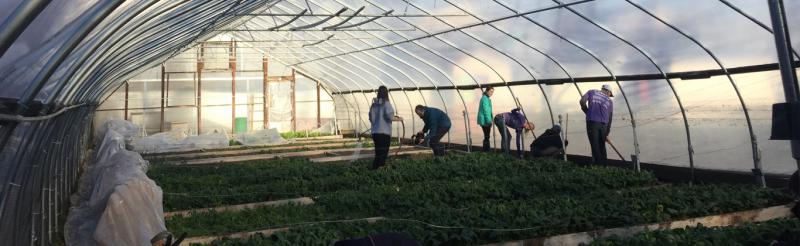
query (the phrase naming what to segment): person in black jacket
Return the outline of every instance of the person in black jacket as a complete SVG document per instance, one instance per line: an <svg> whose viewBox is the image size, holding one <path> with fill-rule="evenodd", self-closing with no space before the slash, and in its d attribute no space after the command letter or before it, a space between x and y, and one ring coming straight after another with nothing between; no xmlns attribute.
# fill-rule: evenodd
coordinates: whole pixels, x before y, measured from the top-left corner
<svg viewBox="0 0 800 246"><path fill-rule="evenodd" d="M562 140L560 134L561 129L559 125L556 125L549 129L548 129L541 135L530 145L531 153L533 157L555 157L562 154L564 150L563 147L567 145L568 141L562 146Z"/></svg>

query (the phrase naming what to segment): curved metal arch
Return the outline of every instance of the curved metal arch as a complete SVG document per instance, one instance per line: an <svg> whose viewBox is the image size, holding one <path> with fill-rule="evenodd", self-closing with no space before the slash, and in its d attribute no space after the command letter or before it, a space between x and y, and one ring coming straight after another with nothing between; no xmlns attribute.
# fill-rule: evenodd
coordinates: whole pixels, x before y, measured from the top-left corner
<svg viewBox="0 0 800 246"><path fill-rule="evenodd" d="M100 34L101 36L91 43L87 53L92 55L85 55L80 58L79 57L77 62L72 63L68 69L64 74L62 82L58 84L54 94L45 99L45 107L41 113L45 113L50 110L50 104L57 97L53 95L59 95L65 86L71 81L70 79L83 65L91 56L94 56L98 49L120 30L127 24L133 20L139 15L157 2L154 1L140 5L138 10L133 10L132 13L128 13L128 17L118 21L118 24L111 29Z"/></svg>
<svg viewBox="0 0 800 246"><path fill-rule="evenodd" d="M379 68L373 66L369 63L365 61L358 57L355 57L357 60L370 66L384 74L388 75L390 79L394 80L394 83L398 85L400 88L404 88L395 77L386 72ZM383 84L382 79L376 75L369 71L353 64L349 60L338 58L342 61L358 69L363 71L376 78L376 80L379 84ZM366 79L359 74L354 72L347 68L347 66L342 66L342 68L355 75L361 78L365 83L369 84ZM330 54L331 53L324 49L322 50ZM341 49L337 47L334 48L341 51ZM316 36L314 33L310 35ZM391 101L395 101L393 97ZM369 104L369 100L367 100L367 104ZM390 93L391 98L392 97Z"/></svg>
<svg viewBox="0 0 800 246"><path fill-rule="evenodd" d="M5 53L28 26L45 8L49 5L50 1L22 1L5 19L0 25L0 57L2 57Z"/></svg>
<svg viewBox="0 0 800 246"><path fill-rule="evenodd" d="M694 180L694 170L693 168L694 164L693 155L694 151L691 142L691 136L687 118L682 102L670 79L668 78L663 70L650 55L636 45L627 40L610 30L597 23L568 6L567 5L566 9L587 21L596 27L625 43L636 50L648 60L663 76L674 95L681 111L687 137L687 141L690 165L692 167L691 174L692 183ZM562 3L558 0L552 0L560 5Z"/></svg>
<svg viewBox="0 0 800 246"><path fill-rule="evenodd" d="M401 88L403 88L403 87L399 82L398 80L388 73L379 68L373 66L376 70L378 70L384 74L388 75L389 77L390 78L394 80L395 84ZM365 61L360 58L356 57L358 60L362 62L371 66L372 66L371 64ZM364 71L368 73L369 73L375 77L376 77L377 81L381 82L381 79L368 71ZM407 93L405 91L403 92L406 98L408 103L410 104L410 100L408 97ZM357 11L357 13L364 9L364 6ZM340 51L342 51L343 50L337 47L333 47ZM326 53L332 54L327 50L323 49L323 51L328 52ZM346 60L342 59L343 60L347 63L350 64L350 62ZM386 64L389 66L393 68L395 68L390 64ZM313 33L310 34L316 37L317 35ZM295 6L298 7L300 6L295 5L293 3L291 4ZM353 67L360 68L359 66L355 66ZM392 98L391 102L392 101L396 101ZM412 128L414 123L412 121ZM390 94L389 96L394 97ZM378 60L380 62L384 62L379 60ZM349 43L346 44L350 45ZM382 81L381 84L383 84Z"/></svg>
<svg viewBox="0 0 800 246"><path fill-rule="evenodd" d="M317 22L301 26L290 28L290 30L295 31L302 30L314 27L322 24L333 18L338 16L347 10L347 8L343 8L338 11L332 15L324 18L321 20Z"/></svg>
<svg viewBox="0 0 800 246"><path fill-rule="evenodd" d="M422 59L403 48L398 46L393 46L403 52L425 63L439 72L447 78L451 84L455 88L464 107L466 121L469 122L469 114L468 108L463 97L463 95L451 78L439 68ZM460 65L436 52L428 48L416 41L412 41L412 43L450 63L457 67L467 74L479 87L480 85L471 73ZM440 90L437 84L431 82L431 83L442 101L445 108L445 113L448 114L447 108ZM468 132L467 137L468 151L471 151L471 128L467 125L465 130ZM369 33L370 35L375 37L388 44L391 44L382 37ZM392 30L392 32L407 40L410 40L403 35ZM373 3L370 3L380 9L385 11L384 8ZM379 26L386 27L378 22L374 22ZM345 4L340 1L335 0L340 4ZM370 45L371 49L376 47L371 45ZM450 137L448 133L448 143ZM428 74L422 73L427 77ZM390 55L397 59L394 55Z"/></svg>
<svg viewBox="0 0 800 246"><path fill-rule="evenodd" d="M339 26L333 29L336 30L337 30L349 28L360 26L386 16L390 15L394 10L390 10L380 15L383 15L381 16L376 16L369 18L366 20L348 25L343 26Z"/></svg>
<svg viewBox="0 0 800 246"><path fill-rule="evenodd" d="M89 35L91 31L101 23L105 17L109 15L118 7L122 4L122 1L110 1L103 3L99 3L93 7L91 14L74 22L77 25L74 30L74 34L69 36L65 42L59 47L37 74L31 82L31 86L26 87L17 102L17 114L28 112L28 105L35 97L73 50Z"/></svg>
<svg viewBox="0 0 800 246"><path fill-rule="evenodd" d="M182 13L168 17L157 24L149 26L149 29L141 28L140 35L129 35L127 39L118 39L119 41L124 40L127 42L122 45L117 47L111 52L106 51L106 60L113 56L121 54L147 54L141 52L145 45L135 46L134 44L138 43L143 40L149 40L158 34L161 37L172 35L184 29L182 28L173 28L172 22L166 26L167 22L182 16ZM69 98L79 91L84 92L79 94L85 95L87 90L86 86L90 86L97 81L107 80L112 73L117 73L126 62L131 63L135 60L133 55L129 55L126 59L115 59L104 66L104 71L91 73L90 72L95 70L100 63L98 62L104 58L94 60L93 66L80 76L78 81L90 81L70 88L65 97ZM149 46L148 51L160 47L155 45L155 41L145 44ZM204 12L209 10L222 3L218 3L205 8L198 11ZM186 7L189 11L203 6L203 4L197 4L193 6ZM190 25L191 23L184 22L183 26L191 26L197 28L199 25ZM152 60L153 54L148 58L138 59L139 63L144 60ZM193 29L183 32L181 36L187 36ZM187 20L198 16L187 16L182 20ZM168 30L173 29L168 33L159 33L164 30ZM137 52L130 51L135 47ZM167 53L167 51L162 50L161 53ZM157 26L163 26L156 30ZM90 78L85 78L91 74ZM82 98L85 96L78 96Z"/></svg>
<svg viewBox="0 0 800 246"><path fill-rule="evenodd" d="M758 20L747 13L726 0L719 0L719 1L744 17L750 20L761 27L767 31L771 34L775 33L774 32L773 29ZM793 47L789 47L794 55L795 56L799 59L800 59L800 55Z"/></svg>
<svg viewBox="0 0 800 246"><path fill-rule="evenodd" d="M271 31L276 30L283 27L287 26L297 20L305 14L308 10L309 9L303 9L301 12L285 22L285 23L272 27L265 29Z"/></svg>
<svg viewBox="0 0 800 246"><path fill-rule="evenodd" d="M356 95L351 95L353 99L353 104L355 104L354 110L355 108L356 112L357 119L356 132L356 136L360 135L362 125L364 125L363 117L362 116L362 112L358 102L358 99L354 96ZM337 77L333 76L335 77L331 77L332 79L339 80L340 84L346 85L346 82L343 81ZM345 95L340 94L345 102L347 105L347 99L343 96ZM300 67L297 66L292 66L296 69ZM353 106L348 104L348 108ZM304 73L309 73L304 70L303 69ZM286 66L290 66L285 64L284 64ZM310 73L308 74L312 74L314 73ZM365 100L367 100L365 96ZM328 69L331 70L329 67Z"/></svg>
<svg viewBox="0 0 800 246"><path fill-rule="evenodd" d="M427 78L428 78L431 83L431 85L433 85L439 96L441 101L442 101L445 113L448 114L447 104L444 100L443 96L440 91L437 84L433 82L433 81L428 75L424 73L419 70L421 74L422 74ZM462 102L465 108L465 112L467 109L466 104L460 91L457 91ZM425 102L425 98L421 91L418 90L418 91L426 106L427 106L427 102ZM384 42L386 42L383 38L373 34L369 33L372 36L376 37L380 39ZM452 80L449 76L445 75L448 80L450 80L451 84L455 85ZM336 2L344 6L348 6L347 5L338 0L336 0ZM376 5L373 3L371 3L372 5L377 7L385 11L385 9L381 8L382 7ZM471 136L468 136L467 139L468 143L471 142ZM314 2L314 4L324 9L326 8ZM384 26L378 22L374 22L380 26ZM450 136L448 133L448 144L450 141ZM470 132L470 128L466 127L468 128L466 129L468 133ZM409 54L409 55L413 55L409 52L406 52L404 49L403 52L405 52ZM373 46L365 42L365 44L369 45L370 47L374 47ZM389 54L391 56L396 59L398 59L393 55ZM416 85L410 77L408 78ZM431 66L432 67L438 70L438 68ZM388 54L385 50L384 53ZM397 32L392 31L396 34ZM467 120L468 118L468 113L467 115ZM414 57L418 59L416 56ZM417 84L417 88L419 88L418 86ZM427 48L424 49L428 50ZM470 76L472 77L471 73ZM467 148L471 148L471 145L470 147Z"/></svg>
<svg viewBox="0 0 800 246"><path fill-rule="evenodd" d="M354 112L352 113L358 114L352 119L358 118L357 124L363 124L363 120L361 117L360 112L360 108L356 107L353 107L344 96L340 94L341 99L344 103L346 105L345 109L347 112L349 118L350 114L350 108L358 109L358 113ZM301 68L295 65L295 69L303 72L304 76L308 76L308 72L304 69ZM337 87L338 92L342 90L332 82L330 84L335 87ZM348 119L348 123L353 127L353 123L352 120ZM340 83L345 83L337 78L333 77L332 77L332 79L339 80ZM358 125L358 129L354 129L358 132L360 131L360 125ZM282 63L286 66L289 66L284 62L280 62ZM318 79L314 78L318 81L323 81ZM332 95L332 100L335 100L333 96Z"/></svg>
<svg viewBox="0 0 800 246"><path fill-rule="evenodd" d="M99 81L110 80L106 77L115 76L114 79L121 77L129 76L133 73L139 73L147 68L127 70L120 66L125 65L129 67L143 67L147 64L151 64L168 59L167 53L171 51L170 49L163 49L154 55L150 55L149 58L137 59L132 58L122 59L113 69L109 69L101 75L94 74L93 78L99 76L103 79L97 79L94 81ZM157 49L156 50L166 45L157 46L155 42L151 42L144 46L140 46L136 48L136 51ZM175 51L181 50L185 46L194 41L194 39L188 39L175 46ZM192 29L182 32L180 36L185 36L187 35L192 36ZM252 2L251 5L243 5L250 8L260 6ZM223 25L236 20L234 19L230 19L223 22ZM175 32L177 30L184 30L180 28L175 28L171 33ZM125 54L138 54L138 52L128 52ZM201 26L194 25L192 28L196 29ZM192 26L189 24L184 24L184 26ZM82 92L86 92L87 90L83 88ZM204 26L202 30L207 30ZM211 33L210 32L205 34L207 35ZM105 85L104 88L109 86ZM231 6L235 7L236 5Z"/></svg>
<svg viewBox="0 0 800 246"><path fill-rule="evenodd" d="M363 6L358 9L351 15L347 17L343 20L337 23L330 26L324 27L323 26L322 30L326 30L335 29L340 26L345 24L349 21L355 17L361 12L363 11L365 7Z"/></svg>
<svg viewBox="0 0 800 246"><path fill-rule="evenodd" d="M705 51L717 64L724 72L735 92L740 103L746 119L751 142L752 153L754 165L754 173L759 183L762 187L766 187L765 181L761 171L761 163L758 151L758 145L756 136L753 129L752 124L748 110L738 87L727 69L716 56L704 45L696 39L681 30L675 26L665 21L639 5L634 3L629 0L626 1L647 14L693 42Z"/></svg>
<svg viewBox="0 0 800 246"><path fill-rule="evenodd" d="M354 72L350 70L345 66L340 66L341 68L358 77L363 81L368 84L369 84L368 80L367 80L359 74ZM337 70L330 67L323 63L319 63L319 65L326 67L329 71L329 72L338 73L343 76L343 78L349 77L343 74L342 74ZM370 105L370 101L369 100L363 92L363 90L362 89L361 94L365 101L365 105ZM371 73L365 70L364 71L368 73L374 77L378 78L378 77ZM360 114L359 118L362 124L363 124L363 117L362 119ZM350 94L353 95L355 101L355 93ZM359 113L361 113L360 108L359 106ZM380 81L380 79L377 80ZM355 82L355 80L352 81ZM358 106L358 104L355 105ZM359 130L360 132L360 127Z"/></svg>
<svg viewBox="0 0 800 246"><path fill-rule="evenodd" d="M78 87L85 86L86 83L80 81L85 81L90 72L95 70L101 61L105 61L110 55L118 54L120 49L128 43L125 43L121 46L115 46L120 42L124 41L128 42L136 38L142 38L141 34L147 32L149 29L142 28L137 30L138 27L143 27L147 23L153 21L155 17L166 13L174 8L179 6L181 4L175 4L174 6L160 9L157 11L147 12L147 15L137 22L137 25L130 25L123 37L115 39L108 45L106 49L99 53L100 54L97 59L93 59L89 66L82 69L75 78L74 80L78 82L72 83L66 93L58 93L57 101L60 101L66 105L71 98L70 97ZM162 20L161 23L156 24L155 27L162 24L166 21ZM201 5L195 4L193 8L199 7ZM136 33L133 31L139 31Z"/></svg>
<svg viewBox="0 0 800 246"><path fill-rule="evenodd" d="M636 156L640 156L640 151L637 131L636 128L635 118L626 94L624 90L616 76L606 64L595 54L576 42L565 37L559 33L526 16L521 17L545 30L584 52L590 56L604 68L614 80L621 92L630 116L631 118L632 131L634 140L634 153ZM562 64L549 56L549 54L543 53L542 54L549 58L554 62L562 69L578 90L578 93L582 96L583 94L575 80ZM499 0L493 0L494 2L515 13L519 13L517 11L500 2ZM532 48L535 49L516 37L507 33L507 35ZM635 164L638 171L638 160ZM494 27L493 23L489 25ZM502 30L496 27L495 27L497 30Z"/></svg>

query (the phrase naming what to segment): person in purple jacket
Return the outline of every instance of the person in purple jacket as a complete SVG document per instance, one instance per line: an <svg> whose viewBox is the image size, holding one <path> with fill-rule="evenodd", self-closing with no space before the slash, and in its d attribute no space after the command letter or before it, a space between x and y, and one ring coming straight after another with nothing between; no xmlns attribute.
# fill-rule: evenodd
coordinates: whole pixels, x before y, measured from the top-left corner
<svg viewBox="0 0 800 246"><path fill-rule="evenodd" d="M613 113L613 102L610 97L614 97L609 84L603 84L600 90L591 90L585 93L581 98L579 102L582 110L586 115L587 133L591 147L593 164L598 165L607 165L607 156L605 144L609 134Z"/></svg>
<svg viewBox="0 0 800 246"><path fill-rule="evenodd" d="M511 135L508 130L509 127L515 130L516 134L516 145L518 153L518 156L523 157L523 152L521 151L522 141L521 137L523 130L530 131L534 129L533 123L527 121L526 117L521 113L519 108L515 108L510 112L502 113L495 115L494 122L501 136L501 148L504 153L509 154L510 152L510 147Z"/></svg>

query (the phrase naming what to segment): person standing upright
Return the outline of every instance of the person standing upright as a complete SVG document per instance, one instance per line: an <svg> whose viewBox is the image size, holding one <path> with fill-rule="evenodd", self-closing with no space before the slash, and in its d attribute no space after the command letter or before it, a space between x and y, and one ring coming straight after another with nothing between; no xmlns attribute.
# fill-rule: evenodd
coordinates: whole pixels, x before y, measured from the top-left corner
<svg viewBox="0 0 800 246"><path fill-rule="evenodd" d="M401 119L394 115L394 110L389 100L387 87L381 85L378 89L377 96L373 101L369 111L369 120L371 124L371 129L372 137L375 148L375 156L372 167L374 169L384 166L388 155L390 145L392 130L392 121Z"/></svg>
<svg viewBox="0 0 800 246"><path fill-rule="evenodd" d="M613 102L610 97L614 97L609 84L603 84L600 90L591 90L585 93L581 98L579 102L582 110L586 115L587 132L592 152L592 163L598 165L607 165L607 156L605 144L609 134L613 116Z"/></svg>
<svg viewBox="0 0 800 246"><path fill-rule="evenodd" d="M483 142L483 151L487 152L491 150L490 141L490 137L492 125L492 103L490 97L493 95L494 89L491 85L485 88L483 95L480 100L479 109L477 119L477 123L482 129L484 135Z"/></svg>

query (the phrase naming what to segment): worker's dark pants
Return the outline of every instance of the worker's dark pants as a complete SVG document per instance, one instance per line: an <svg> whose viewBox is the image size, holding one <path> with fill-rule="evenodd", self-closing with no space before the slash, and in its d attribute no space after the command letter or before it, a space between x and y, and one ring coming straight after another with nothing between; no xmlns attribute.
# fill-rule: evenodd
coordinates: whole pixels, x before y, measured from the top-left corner
<svg viewBox="0 0 800 246"><path fill-rule="evenodd" d="M608 134L607 128L605 123L596 122L592 121L587 121L587 133L591 147L592 155L592 160L593 164L600 165L607 165L607 156L605 142L606 138Z"/></svg>
<svg viewBox="0 0 800 246"><path fill-rule="evenodd" d="M483 141L483 150L484 152L488 152L491 150L490 141L491 127L492 129L491 124L490 125L482 126L481 127L483 131L484 136Z"/></svg>
<svg viewBox="0 0 800 246"><path fill-rule="evenodd" d="M429 143L429 145L432 149L434 153L434 156L444 156L445 154L445 147L440 141L443 137L450 129L449 127L446 128L442 127L437 130L437 134L433 136L430 136Z"/></svg>
<svg viewBox="0 0 800 246"><path fill-rule="evenodd" d="M372 167L375 169L379 168L381 166L385 165L386 159L387 159L390 146L391 136L384 134L379 134L375 133L377 134L372 134L372 138L375 146L375 156Z"/></svg>
<svg viewBox="0 0 800 246"><path fill-rule="evenodd" d="M511 137L512 137L508 130L507 126L506 126L504 118L502 114L497 114L494 119L494 122L501 136L501 149L503 153L508 154L510 153L510 145Z"/></svg>

